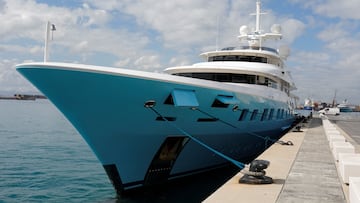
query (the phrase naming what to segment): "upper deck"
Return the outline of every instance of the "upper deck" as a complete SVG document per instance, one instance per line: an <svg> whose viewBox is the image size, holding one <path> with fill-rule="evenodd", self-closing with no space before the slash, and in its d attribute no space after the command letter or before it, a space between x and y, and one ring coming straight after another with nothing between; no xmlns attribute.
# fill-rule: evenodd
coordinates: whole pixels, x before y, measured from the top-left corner
<svg viewBox="0 0 360 203"><path fill-rule="evenodd" d="M237 38L241 41L247 42L248 46L227 47L220 50L211 51L200 54L200 55L206 62L194 64L190 66L184 66L172 67L165 69L165 72L175 75L222 82L233 83L242 83L258 85L263 85L283 91L289 95L290 91L296 88L289 72L285 70L285 64L284 62L289 55L290 51L287 47L281 47L278 49L271 48L264 46L266 40L278 40L282 38L281 29L280 25L274 24L271 28L271 32L267 33L260 29L260 1L257 2L256 17L256 29L250 30L245 24L239 28L240 34Z"/></svg>
<svg viewBox="0 0 360 203"><path fill-rule="evenodd" d="M204 58L205 61L210 62L221 61L248 62L267 63L272 64L281 68L285 67L281 56L279 55L279 51L275 49L266 47L239 46L241 47L230 47L224 48L219 51L214 51L206 52L199 55Z"/></svg>

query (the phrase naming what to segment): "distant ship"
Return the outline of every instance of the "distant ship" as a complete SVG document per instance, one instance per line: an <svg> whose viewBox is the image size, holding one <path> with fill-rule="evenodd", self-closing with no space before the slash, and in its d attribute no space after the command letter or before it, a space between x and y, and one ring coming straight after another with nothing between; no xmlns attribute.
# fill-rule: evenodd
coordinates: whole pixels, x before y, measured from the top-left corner
<svg viewBox="0 0 360 203"><path fill-rule="evenodd" d="M260 26L260 2L256 2L256 27L251 32L247 26L241 26L239 40L248 42L248 46L232 47L200 54L207 61L188 66L166 68L165 73L155 73L116 68L66 63L45 62L29 63L17 65L17 70L43 92L66 117L84 138L103 166L119 195L127 189L158 184L170 179L183 177L229 164L233 160L240 163L249 163L281 137L291 126L294 120L294 100L290 92L296 88L285 66L284 61L288 55L288 51L274 49L262 46L267 39L281 39L281 29L279 25L272 26L271 33L264 33Z"/></svg>
<svg viewBox="0 0 360 203"><path fill-rule="evenodd" d="M347 100L344 100L343 102L337 105L337 108L339 108L340 112L353 112L353 109L356 107L349 105L351 104L348 104Z"/></svg>
<svg viewBox="0 0 360 203"><path fill-rule="evenodd" d="M313 104L312 100L310 98L306 98L308 99L305 99L304 106L304 110L313 110L314 105Z"/></svg>

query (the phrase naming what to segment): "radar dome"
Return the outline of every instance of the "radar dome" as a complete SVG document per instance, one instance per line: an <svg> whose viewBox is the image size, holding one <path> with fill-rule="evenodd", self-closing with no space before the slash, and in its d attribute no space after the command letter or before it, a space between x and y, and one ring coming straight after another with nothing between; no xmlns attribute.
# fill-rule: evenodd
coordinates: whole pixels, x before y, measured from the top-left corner
<svg viewBox="0 0 360 203"><path fill-rule="evenodd" d="M247 35L249 32L249 30L248 26L244 25L240 27L239 31L241 35Z"/></svg>
<svg viewBox="0 0 360 203"><path fill-rule="evenodd" d="M286 59L290 54L290 49L289 47L284 45L284 46L279 47L278 51L280 56Z"/></svg>
<svg viewBox="0 0 360 203"><path fill-rule="evenodd" d="M281 34L281 26L279 24L275 24L271 26L271 32L275 34Z"/></svg>

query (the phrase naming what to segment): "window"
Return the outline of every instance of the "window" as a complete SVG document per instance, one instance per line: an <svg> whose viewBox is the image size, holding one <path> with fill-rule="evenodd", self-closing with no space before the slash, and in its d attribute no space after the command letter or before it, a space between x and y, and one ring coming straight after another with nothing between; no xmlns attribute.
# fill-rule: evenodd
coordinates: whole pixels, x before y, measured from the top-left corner
<svg viewBox="0 0 360 203"><path fill-rule="evenodd" d="M281 118L281 109L279 109L277 110L277 114L276 118L279 119Z"/></svg>
<svg viewBox="0 0 360 203"><path fill-rule="evenodd" d="M257 116L258 112L258 110L256 109L254 110L253 110L250 120L255 120Z"/></svg>
<svg viewBox="0 0 360 203"><path fill-rule="evenodd" d="M176 121L176 117L164 117L158 116L156 119L156 121Z"/></svg>
<svg viewBox="0 0 360 203"><path fill-rule="evenodd" d="M261 119L262 122L265 118L267 118L268 113L268 109L264 109Z"/></svg>
<svg viewBox="0 0 360 203"><path fill-rule="evenodd" d="M221 82L232 82L231 79L231 74L225 73L217 73L219 74L215 74L215 80Z"/></svg>
<svg viewBox="0 0 360 203"><path fill-rule="evenodd" d="M224 108L226 108L230 105L225 103L224 103L217 99L215 99L211 107Z"/></svg>
<svg viewBox="0 0 360 203"><path fill-rule="evenodd" d="M216 118L198 118L197 122L214 122L219 120Z"/></svg>
<svg viewBox="0 0 360 203"><path fill-rule="evenodd" d="M239 120L240 121L241 121L245 120L249 111L249 109L243 109L240 115Z"/></svg>
<svg viewBox="0 0 360 203"><path fill-rule="evenodd" d="M274 109L271 109L269 115L268 120L272 120L274 112Z"/></svg>

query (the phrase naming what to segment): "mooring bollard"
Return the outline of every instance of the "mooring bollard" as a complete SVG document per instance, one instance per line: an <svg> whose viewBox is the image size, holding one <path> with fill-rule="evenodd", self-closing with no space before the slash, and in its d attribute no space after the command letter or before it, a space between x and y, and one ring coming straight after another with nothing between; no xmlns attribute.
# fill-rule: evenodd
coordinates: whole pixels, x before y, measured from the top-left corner
<svg viewBox="0 0 360 203"><path fill-rule="evenodd" d="M250 184L269 184L273 183L273 179L271 177L265 176L266 173L264 169L266 169L270 164L270 162L266 160L255 160L251 162L250 166L249 171L243 171L244 175L241 179L240 177L239 183Z"/></svg>

